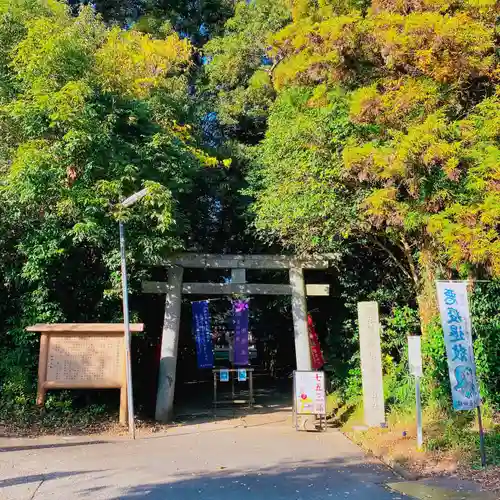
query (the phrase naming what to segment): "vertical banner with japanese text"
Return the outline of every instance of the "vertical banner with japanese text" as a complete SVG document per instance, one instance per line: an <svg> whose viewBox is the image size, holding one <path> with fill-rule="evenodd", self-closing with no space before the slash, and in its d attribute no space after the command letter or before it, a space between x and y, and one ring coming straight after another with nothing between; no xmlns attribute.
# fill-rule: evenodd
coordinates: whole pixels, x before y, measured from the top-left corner
<svg viewBox="0 0 500 500"><path fill-rule="evenodd" d="M480 398L476 375L476 371L474 359L472 335L472 328L467 291L467 282L443 282L437 281L438 301L446 349L454 410L470 410L480 406Z"/></svg>
<svg viewBox="0 0 500 500"><path fill-rule="evenodd" d="M312 369L317 370L321 368L325 364L319 340L311 315L308 315L308 332L309 334Z"/></svg>
<svg viewBox="0 0 500 500"><path fill-rule="evenodd" d="M245 366L249 364L249 341L248 336L249 314L249 309L248 302L241 300L233 301L233 313L235 333L234 334L234 359L233 364L236 366Z"/></svg>
<svg viewBox="0 0 500 500"><path fill-rule="evenodd" d="M207 301L192 302L192 311L193 319L192 323L196 344L196 348L198 368L213 368L214 362L210 322L209 305Z"/></svg>

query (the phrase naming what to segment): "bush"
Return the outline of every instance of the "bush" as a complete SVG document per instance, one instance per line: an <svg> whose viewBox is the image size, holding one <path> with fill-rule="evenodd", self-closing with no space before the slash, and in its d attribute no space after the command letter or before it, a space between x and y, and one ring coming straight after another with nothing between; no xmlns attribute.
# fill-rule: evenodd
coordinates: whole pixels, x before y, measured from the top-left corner
<svg viewBox="0 0 500 500"><path fill-rule="evenodd" d="M471 297L471 307L473 330L475 337L474 348L478 378L482 397L493 409L500 410L500 282L496 280L488 283L481 283L477 285Z"/></svg>

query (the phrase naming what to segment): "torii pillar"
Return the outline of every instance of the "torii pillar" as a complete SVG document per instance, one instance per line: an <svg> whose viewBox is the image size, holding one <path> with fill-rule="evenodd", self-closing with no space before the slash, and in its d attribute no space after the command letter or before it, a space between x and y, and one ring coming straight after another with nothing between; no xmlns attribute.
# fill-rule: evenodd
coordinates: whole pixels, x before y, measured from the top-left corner
<svg viewBox="0 0 500 500"><path fill-rule="evenodd" d="M296 267L292 267L289 271L289 276L291 288L291 301L294 330L295 347L296 357L296 366L297 370L311 371L312 367L310 351L307 315L307 309L306 290L302 268Z"/></svg>
<svg viewBox="0 0 500 500"><path fill-rule="evenodd" d="M182 292L183 268L178 266L174 266L169 270L168 289L166 295L163 329L162 332L161 349L158 379L158 383L155 419L161 422L166 422L170 420L172 416L174 396L179 334L181 312Z"/></svg>

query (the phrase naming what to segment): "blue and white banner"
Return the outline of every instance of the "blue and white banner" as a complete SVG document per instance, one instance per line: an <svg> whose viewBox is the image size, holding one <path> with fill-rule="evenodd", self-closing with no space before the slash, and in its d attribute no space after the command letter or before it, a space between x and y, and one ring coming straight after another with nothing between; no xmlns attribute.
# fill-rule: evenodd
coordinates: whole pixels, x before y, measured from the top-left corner
<svg viewBox="0 0 500 500"><path fill-rule="evenodd" d="M473 351L472 328L467 291L467 282L443 282L437 281L438 300L447 355L454 410L470 410L480 406L480 398L476 375L476 371Z"/></svg>
<svg viewBox="0 0 500 500"><path fill-rule="evenodd" d="M196 347L198 368L213 368L214 360L210 322L209 306L208 301L192 302L193 326L193 330L196 342Z"/></svg>

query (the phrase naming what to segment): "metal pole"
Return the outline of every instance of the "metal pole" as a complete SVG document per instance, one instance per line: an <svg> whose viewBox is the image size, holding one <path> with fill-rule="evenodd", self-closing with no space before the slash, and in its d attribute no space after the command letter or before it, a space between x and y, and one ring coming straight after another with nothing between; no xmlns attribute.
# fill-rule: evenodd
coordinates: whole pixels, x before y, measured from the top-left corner
<svg viewBox="0 0 500 500"><path fill-rule="evenodd" d="M214 392L213 397L213 410L214 418L216 418L217 408L217 373L214 369L213 374L213 378L214 376L213 383L213 388Z"/></svg>
<svg viewBox="0 0 500 500"><path fill-rule="evenodd" d="M252 408L253 406L254 399L253 394L253 370L250 370L249 373L249 397L250 395L249 403L249 407Z"/></svg>
<svg viewBox="0 0 500 500"><path fill-rule="evenodd" d="M415 377L416 387L416 397L417 419L417 448L420 452L423 447L423 440L422 417L421 395L420 386L420 377Z"/></svg>
<svg viewBox="0 0 500 500"><path fill-rule="evenodd" d="M486 467L486 455L485 444L484 431L482 419L481 409L481 405L478 405L477 409L478 419L479 432L480 440L480 445L481 461L482 467Z"/></svg>
<svg viewBox="0 0 500 500"><path fill-rule="evenodd" d="M125 359L126 367L127 389L128 415L128 420L129 432L132 438L135 439L135 425L134 418L133 395L131 357L131 340L129 316L128 297L128 286L126 266L125 247L125 239L123 223L120 220L119 224L120 242L121 264L122 285L123 305L124 330L125 340Z"/></svg>
<svg viewBox="0 0 500 500"><path fill-rule="evenodd" d="M293 377L293 390L292 411L292 422L294 428L295 426L295 430L299 430L297 428L297 417L296 396L296 389L295 372L294 370Z"/></svg>

